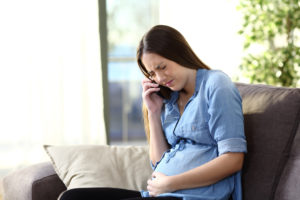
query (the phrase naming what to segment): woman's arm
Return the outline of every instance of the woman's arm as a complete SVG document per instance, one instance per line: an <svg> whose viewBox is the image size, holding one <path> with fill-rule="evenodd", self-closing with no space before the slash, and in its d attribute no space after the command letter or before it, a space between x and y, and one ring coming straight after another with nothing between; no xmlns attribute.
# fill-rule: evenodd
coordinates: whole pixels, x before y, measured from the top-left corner
<svg viewBox="0 0 300 200"><path fill-rule="evenodd" d="M240 170L241 170L243 162L244 157L244 153L226 153L222 155L201 166L198 167L181 174L171 177L171 183L172 189L177 190L205 186L213 184L221 180L226 177L227 177Z"/></svg>
<svg viewBox="0 0 300 200"><path fill-rule="evenodd" d="M147 120L149 124L150 137L149 138L149 151L150 159L153 165L160 160L163 154L169 147L162 130L160 115L161 115L161 111L163 103L163 99L156 94L154 93L159 91L160 89L158 84L154 83L150 80L148 78L144 78L142 82L143 90L143 95L142 93L144 105L146 106L149 115L145 115L149 118Z"/></svg>
<svg viewBox="0 0 300 200"><path fill-rule="evenodd" d="M244 157L244 153L226 153L200 166L180 174L172 176L167 176L163 174L158 172L154 172L152 176L153 178L152 180L148 180L148 188L150 196L156 196L161 193L172 192L178 190L199 187L210 185L216 183L224 178L229 176L238 171L242 168Z"/></svg>
<svg viewBox="0 0 300 200"><path fill-rule="evenodd" d="M168 143L167 143L164 135L162 130L160 116L150 113L148 115L150 131L149 151L150 159L153 165L160 160L164 152L168 150L169 148Z"/></svg>

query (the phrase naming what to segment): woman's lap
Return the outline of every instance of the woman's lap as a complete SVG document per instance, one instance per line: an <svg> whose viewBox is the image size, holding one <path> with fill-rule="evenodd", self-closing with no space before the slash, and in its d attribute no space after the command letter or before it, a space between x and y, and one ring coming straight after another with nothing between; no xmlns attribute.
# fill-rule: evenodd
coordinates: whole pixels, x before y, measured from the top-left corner
<svg viewBox="0 0 300 200"><path fill-rule="evenodd" d="M103 199L108 200L137 200L141 199L146 200L160 200L158 199L165 200L177 200L180 198L170 197L152 197L142 198L139 191L128 190L124 189L112 188L74 188L76 189L71 189L63 193L61 197L60 196L60 200L99 200Z"/></svg>

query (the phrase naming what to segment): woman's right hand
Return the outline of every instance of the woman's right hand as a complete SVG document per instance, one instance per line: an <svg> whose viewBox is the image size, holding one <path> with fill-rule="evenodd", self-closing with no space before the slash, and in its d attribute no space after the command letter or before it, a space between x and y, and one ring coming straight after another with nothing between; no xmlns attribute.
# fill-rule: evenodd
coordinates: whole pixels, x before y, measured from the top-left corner
<svg viewBox="0 0 300 200"><path fill-rule="evenodd" d="M160 115L161 110L163 103L163 98L156 94L156 92L160 91L159 85L157 83L153 83L150 79L146 78L145 77L142 81L143 93L142 92L143 101L145 104L148 110L149 115L150 114L152 114L156 113Z"/></svg>

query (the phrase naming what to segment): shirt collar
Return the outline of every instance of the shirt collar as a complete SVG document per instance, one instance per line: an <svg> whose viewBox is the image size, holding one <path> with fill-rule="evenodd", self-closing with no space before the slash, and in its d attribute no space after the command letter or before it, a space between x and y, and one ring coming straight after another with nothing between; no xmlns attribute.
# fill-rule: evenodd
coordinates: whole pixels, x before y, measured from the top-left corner
<svg viewBox="0 0 300 200"><path fill-rule="evenodd" d="M204 71L205 70L207 69L198 69L197 72L196 77L196 81L194 95L197 94L200 88L201 78Z"/></svg>

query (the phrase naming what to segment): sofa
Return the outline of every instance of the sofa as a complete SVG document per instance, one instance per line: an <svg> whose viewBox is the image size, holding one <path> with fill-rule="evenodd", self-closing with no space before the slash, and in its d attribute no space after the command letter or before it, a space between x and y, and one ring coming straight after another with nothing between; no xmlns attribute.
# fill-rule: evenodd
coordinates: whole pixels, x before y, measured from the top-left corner
<svg viewBox="0 0 300 200"><path fill-rule="evenodd" d="M251 84L235 83L243 99L243 108L245 129L248 151L246 155L242 171L243 195L243 200L293 200L300 199L300 124L300 88L293 88L277 87L259 84ZM68 180L62 176L62 173L55 162L55 158L50 155L51 161L30 166L11 173L6 176L3 181L4 193L4 200L55 200L64 191L71 188L70 183L79 173L68 175ZM127 172L126 168L131 169L127 164L133 161L127 160L125 164L116 163L116 160L124 159L130 156L141 150L140 155L134 155L131 159L137 160L142 159L144 163L133 163L146 172L141 179L127 187L127 185L117 185L118 180L115 176L115 182L108 184L107 179L99 181L103 186L115 186L132 189L143 189L145 185L141 186L147 179L151 172L147 167L149 163L146 146L137 147L133 146L126 147L127 154L121 147L113 147L107 146L108 149L114 148L121 152L120 157L112 159L114 164L108 163L108 167L96 170L104 175L110 166L115 165L111 170L118 170L125 175ZM68 173L68 168L64 164L64 160L71 156L74 150L71 149L69 154L62 158L62 163L60 167L65 168L65 174ZM98 163L102 166L102 160L116 153L109 150L107 154L100 158ZM129 173L135 173L121 179L130 179L130 177L139 177L139 174L144 172L136 173L137 168ZM62 149L57 154L63 154L68 150ZM87 186L82 182L83 185L73 185L73 187ZM74 156L74 160L79 157Z"/></svg>

